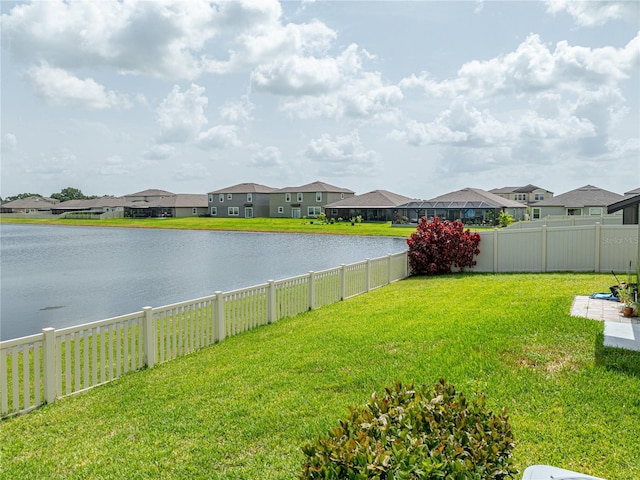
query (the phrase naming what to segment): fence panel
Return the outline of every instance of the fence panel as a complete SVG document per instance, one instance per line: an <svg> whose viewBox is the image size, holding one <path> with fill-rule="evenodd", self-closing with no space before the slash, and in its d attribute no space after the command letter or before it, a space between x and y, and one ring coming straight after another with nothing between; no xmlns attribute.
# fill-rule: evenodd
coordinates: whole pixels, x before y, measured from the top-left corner
<svg viewBox="0 0 640 480"><path fill-rule="evenodd" d="M101 321L62 329L55 331L55 344L56 396L64 396L79 392L107 382L130 371L139 369L143 367L142 344L142 311Z"/></svg>
<svg viewBox="0 0 640 480"><path fill-rule="evenodd" d="M276 320L288 317L292 317L301 313L309 310L309 275L303 275L274 282L276 290Z"/></svg>
<svg viewBox="0 0 640 480"><path fill-rule="evenodd" d="M390 261L388 257L382 257L370 260L369 265L369 288L372 289L380 287L389 283L389 261Z"/></svg>
<svg viewBox="0 0 640 480"><path fill-rule="evenodd" d="M495 233L498 244L497 245L498 251L497 266L498 272L513 272L528 271L535 272L543 271L542 246L542 241L543 229L533 229L529 230L521 231L496 230Z"/></svg>
<svg viewBox="0 0 640 480"><path fill-rule="evenodd" d="M44 403L44 393L43 386L44 382L42 365L43 361L43 334L37 334L8 341L0 342L0 418L7 415L27 412Z"/></svg>
<svg viewBox="0 0 640 480"><path fill-rule="evenodd" d="M640 253L638 249L638 226L634 225L605 225L601 227L599 239L600 262L600 272L607 272L611 271L624 272L633 269Z"/></svg>
<svg viewBox="0 0 640 480"><path fill-rule="evenodd" d="M269 284L263 284L258 286L237 290L223 294L225 303L226 327L227 336L231 336L268 323L268 290Z"/></svg>
<svg viewBox="0 0 640 480"><path fill-rule="evenodd" d="M314 288L315 292L314 299L314 308L318 308L333 303L340 301L341 297L341 268L335 268L318 272L314 272Z"/></svg>
<svg viewBox="0 0 640 480"><path fill-rule="evenodd" d="M366 291L367 277L366 279L367 267L366 262L353 263L345 266L345 299L362 293Z"/></svg>

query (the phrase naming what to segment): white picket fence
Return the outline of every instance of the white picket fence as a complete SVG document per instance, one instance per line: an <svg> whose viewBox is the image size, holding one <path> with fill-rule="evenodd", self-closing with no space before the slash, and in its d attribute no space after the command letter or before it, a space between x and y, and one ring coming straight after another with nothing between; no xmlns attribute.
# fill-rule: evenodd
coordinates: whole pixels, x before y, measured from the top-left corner
<svg viewBox="0 0 640 480"><path fill-rule="evenodd" d="M210 296L156 308L146 307L138 312L90 323L61 329L45 328L38 334L0 342L0 417L24 413L61 397L78 393L113 380L127 373L167 361L221 341L230 336L360 294L404 278L408 276L407 251L326 270L227 292L216 292Z"/></svg>

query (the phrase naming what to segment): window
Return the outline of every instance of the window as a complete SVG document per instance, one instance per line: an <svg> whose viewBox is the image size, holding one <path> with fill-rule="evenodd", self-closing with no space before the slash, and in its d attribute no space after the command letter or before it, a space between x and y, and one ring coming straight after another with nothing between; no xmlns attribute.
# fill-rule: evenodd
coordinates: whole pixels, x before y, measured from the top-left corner
<svg viewBox="0 0 640 480"><path fill-rule="evenodd" d="M192 215L196 215L198 214L197 209L198 208L192 208Z"/></svg>
<svg viewBox="0 0 640 480"><path fill-rule="evenodd" d="M341 199L342 199L346 198L344 197L344 193L341 193Z"/></svg>
<svg viewBox="0 0 640 480"><path fill-rule="evenodd" d="M291 193L285 193L285 202L291 202Z"/></svg>
<svg viewBox="0 0 640 480"><path fill-rule="evenodd" d="M301 218L301 209L299 208L292 208L292 218Z"/></svg>
<svg viewBox="0 0 640 480"><path fill-rule="evenodd" d="M534 196L535 201L539 201L544 200L544 193L536 193Z"/></svg>
<svg viewBox="0 0 640 480"><path fill-rule="evenodd" d="M213 194L209 194L208 198L208 202L211 203L213 203L214 199L213 201Z"/></svg>
<svg viewBox="0 0 640 480"><path fill-rule="evenodd" d="M297 193L297 202L302 202L303 200L303 193Z"/></svg>
<svg viewBox="0 0 640 480"><path fill-rule="evenodd" d="M228 216L239 216L239 207L228 207Z"/></svg>
<svg viewBox="0 0 640 480"><path fill-rule="evenodd" d="M253 218L253 208L251 207L246 207L245 210L245 218Z"/></svg>
<svg viewBox="0 0 640 480"><path fill-rule="evenodd" d="M532 209L532 219L536 220L541 218L541 210L539 207L535 207L533 208Z"/></svg>
<svg viewBox="0 0 640 480"><path fill-rule="evenodd" d="M249 204L250 203L253 201L252 198L252 193L247 193L246 196L246 200Z"/></svg>
<svg viewBox="0 0 640 480"><path fill-rule="evenodd" d="M219 194L219 202L222 203L224 202L224 194Z"/></svg>
<svg viewBox="0 0 640 480"><path fill-rule="evenodd" d="M567 215L571 216L578 215L578 216L582 215L582 208L568 208L567 211Z"/></svg>
<svg viewBox="0 0 640 480"><path fill-rule="evenodd" d="M231 193L228 193L227 196L227 200L232 200L232 198L233 198Z"/></svg>
<svg viewBox="0 0 640 480"><path fill-rule="evenodd" d="M284 212L284 207L280 206L279 206L277 210L279 214L283 214Z"/></svg>
<svg viewBox="0 0 640 480"><path fill-rule="evenodd" d="M217 216L217 207L211 207L211 212L209 213L213 216Z"/></svg>
<svg viewBox="0 0 640 480"><path fill-rule="evenodd" d="M316 202L322 202L322 193L320 192L316 192Z"/></svg>
<svg viewBox="0 0 640 480"><path fill-rule="evenodd" d="M590 207L589 210L589 215L602 215L602 207Z"/></svg>
<svg viewBox="0 0 640 480"><path fill-rule="evenodd" d="M312 206L308 207L308 216L311 217L316 217L321 214L321 207L317 206Z"/></svg>
<svg viewBox="0 0 640 480"><path fill-rule="evenodd" d="M526 201L526 194L515 194L515 200L518 201Z"/></svg>

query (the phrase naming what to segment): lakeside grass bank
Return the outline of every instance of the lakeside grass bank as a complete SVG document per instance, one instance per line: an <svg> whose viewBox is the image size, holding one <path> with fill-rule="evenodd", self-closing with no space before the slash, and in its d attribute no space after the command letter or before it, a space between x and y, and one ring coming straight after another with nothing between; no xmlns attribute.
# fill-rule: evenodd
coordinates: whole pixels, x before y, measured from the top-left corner
<svg viewBox="0 0 640 480"><path fill-rule="evenodd" d="M399 381L431 384L443 376L467 394L477 389L487 394L491 408L507 407L517 444L514 459L521 471L530 464L547 463L610 479L640 479L640 356L601 347L602 323L568 316L573 296L601 290L611 282L608 274L468 274L432 278L416 277L227 339L219 344L56 403L0 423L0 476L7 478L295 478L302 460L301 445L332 428L346 414L348 406L362 403L374 392Z"/></svg>
<svg viewBox="0 0 640 480"><path fill-rule="evenodd" d="M64 218L57 219L43 218L13 218L5 216L0 216L0 224L25 224L60 225L111 227L185 229L286 233L331 234L340 235L386 236L409 237L415 230L415 226L392 226L391 222L379 223L364 222L353 225L349 221L338 222L331 224L319 224L312 219L272 218L257 218L244 219L204 217L129 219L131 218L97 220Z"/></svg>

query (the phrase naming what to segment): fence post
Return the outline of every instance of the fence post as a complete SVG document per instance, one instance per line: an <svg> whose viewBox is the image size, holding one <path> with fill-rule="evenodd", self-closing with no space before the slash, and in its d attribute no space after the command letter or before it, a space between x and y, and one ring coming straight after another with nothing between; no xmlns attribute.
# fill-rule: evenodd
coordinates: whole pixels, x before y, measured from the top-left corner
<svg viewBox="0 0 640 480"><path fill-rule="evenodd" d="M49 404L54 403L57 395L56 388L57 381L56 383L55 352L55 329L50 327L43 329L43 345L44 349L43 362L44 392L45 402Z"/></svg>
<svg viewBox="0 0 640 480"><path fill-rule="evenodd" d="M216 337L218 342L224 340L226 336L226 318L224 300L223 293L219 291L214 292L216 299Z"/></svg>
<svg viewBox="0 0 640 480"><path fill-rule="evenodd" d="M595 259L594 271L598 273L600 270L600 261L601 251L600 247L601 239L601 226L600 222L595 222L595 237L594 241L595 241L594 249Z"/></svg>
<svg viewBox="0 0 640 480"><path fill-rule="evenodd" d="M386 283L387 285L391 283L392 261L391 263L392 256L393 255L389 254L387 256L387 281Z"/></svg>
<svg viewBox="0 0 640 480"><path fill-rule="evenodd" d="M404 265L404 278L410 277L409 276L410 271L409 258L409 251L408 249L404 251L404 260L405 258Z"/></svg>
<svg viewBox="0 0 640 480"><path fill-rule="evenodd" d="M154 366L156 358L156 348L155 335L153 323L153 310L151 306L147 306L142 309L144 313L143 329L144 333L143 337L144 339L144 361L147 368L151 368Z"/></svg>
<svg viewBox="0 0 640 480"><path fill-rule="evenodd" d="M541 257L542 255L541 262L541 271L546 273L547 269L547 226L546 224L541 227Z"/></svg>
<svg viewBox="0 0 640 480"><path fill-rule="evenodd" d="M370 290L370 259L368 258L366 259L365 278L365 292L369 292Z"/></svg>
<svg viewBox="0 0 640 480"><path fill-rule="evenodd" d="M272 323L278 320L277 315L277 304L276 289L274 280L268 280L268 286L269 284L267 302L268 307L267 318L267 323Z"/></svg>
<svg viewBox="0 0 640 480"><path fill-rule="evenodd" d="M498 233L499 231L497 227L494 227L493 235L494 239L493 246L493 273L497 273L498 271L498 254L499 250L498 245Z"/></svg>
<svg viewBox="0 0 640 480"><path fill-rule="evenodd" d="M340 295L340 299L343 300L345 299L346 291L346 266L345 264L341 264L341 274Z"/></svg>
<svg viewBox="0 0 640 480"><path fill-rule="evenodd" d="M314 281L314 274L313 270L308 272L309 278L308 284L309 298L309 310L313 310L314 309L315 299L315 295L314 288L315 290Z"/></svg>

